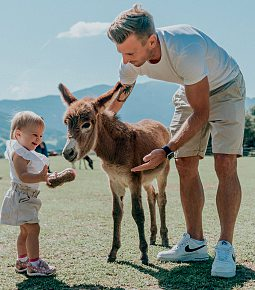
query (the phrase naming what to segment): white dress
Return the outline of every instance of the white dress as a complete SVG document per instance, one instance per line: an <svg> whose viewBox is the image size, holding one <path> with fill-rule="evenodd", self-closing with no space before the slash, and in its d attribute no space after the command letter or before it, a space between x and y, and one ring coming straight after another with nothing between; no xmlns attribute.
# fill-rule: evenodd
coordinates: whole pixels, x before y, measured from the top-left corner
<svg viewBox="0 0 255 290"><path fill-rule="evenodd" d="M45 165L49 165L49 159L42 154L38 153L34 151L30 151L25 148L19 144L17 140L10 140L6 142L6 148L5 157L9 160L10 166L10 170L11 186L5 194L1 209L0 220L0 224L16 225L20 225L26 223L39 223L38 212L41 206L41 200L37 197L39 193L39 183L25 183L20 180L17 175L15 169L14 165L12 160L14 152L25 159L29 161L27 168L29 173L37 174L42 170Z"/></svg>

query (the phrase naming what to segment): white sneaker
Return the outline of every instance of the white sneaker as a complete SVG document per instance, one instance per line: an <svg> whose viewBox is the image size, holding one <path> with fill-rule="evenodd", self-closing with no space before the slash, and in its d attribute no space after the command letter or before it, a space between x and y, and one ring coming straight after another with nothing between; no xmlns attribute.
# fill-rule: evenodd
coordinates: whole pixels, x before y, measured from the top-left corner
<svg viewBox="0 0 255 290"><path fill-rule="evenodd" d="M206 240L200 241L192 239L188 233L184 233L182 239L174 247L167 251L159 252L157 256L157 259L161 261L183 262L194 261L201 261L206 260L209 258Z"/></svg>
<svg viewBox="0 0 255 290"><path fill-rule="evenodd" d="M214 276L227 278L234 277L236 274L236 270L235 255L233 246L227 241L223 240L218 242L216 247L215 248L215 257L214 261L212 265L211 276Z"/></svg>

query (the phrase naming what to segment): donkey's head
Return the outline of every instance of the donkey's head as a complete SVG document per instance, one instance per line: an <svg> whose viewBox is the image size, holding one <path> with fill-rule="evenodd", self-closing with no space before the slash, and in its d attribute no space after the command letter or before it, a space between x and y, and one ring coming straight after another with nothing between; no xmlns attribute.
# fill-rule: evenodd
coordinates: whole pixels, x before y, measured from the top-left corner
<svg viewBox="0 0 255 290"><path fill-rule="evenodd" d="M113 89L109 91L95 99L91 98L84 98L78 101L67 88L62 84L59 85L59 89L61 93L63 100L68 107L66 112L64 116L64 123L68 126L67 140L66 144L62 152L66 160L71 162L81 158L85 156L89 151L94 149L97 139L97 119L98 114L104 111L110 103L113 98L114 94L121 88L121 83L117 83Z"/></svg>

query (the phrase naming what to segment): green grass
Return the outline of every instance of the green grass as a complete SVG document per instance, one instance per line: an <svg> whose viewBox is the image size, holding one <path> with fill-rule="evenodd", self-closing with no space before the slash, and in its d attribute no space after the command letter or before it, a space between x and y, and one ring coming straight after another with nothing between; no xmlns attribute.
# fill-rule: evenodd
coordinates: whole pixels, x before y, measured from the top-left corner
<svg viewBox="0 0 255 290"><path fill-rule="evenodd" d="M19 229L15 227L0 225L0 289L122 289L144 289L148 290L163 289L255 289L255 246L254 242L255 224L255 181L254 176L255 158L239 158L239 173L243 190L243 199L236 227L234 243L237 255L237 274L235 278L229 279L211 278L210 273L212 259L202 263L161 263L156 260L157 253L165 248L158 245L149 247L150 266L142 265L139 259L138 236L136 226L131 215L131 203L129 191L126 193L122 226L122 245L115 263L107 263L107 256L111 248L112 236L112 199L108 184L108 179L102 170L98 159L94 156L95 163L95 170L77 170L77 179L73 182L56 189L50 189L42 184L40 196L43 204L40 214L41 233L40 238L41 256L57 268L57 277L39 278L29 278L14 272L14 265L16 257L16 237ZM200 163L201 173L206 195L206 201L204 211L204 230L209 246L209 253L213 257L213 249L219 235L219 223L215 203L215 196L217 181L213 168L213 157L208 157ZM178 186L178 176L172 161L172 168L168 180L167 194L168 198L167 211L167 222L169 231L170 245L176 244L185 230L184 219L180 202ZM9 167L6 160L0 160L0 190L3 195L9 186ZM62 157L52 157L51 162L51 168L58 171L70 166ZM144 193L144 206L146 217L146 224L147 242L149 239L149 228L148 209Z"/></svg>

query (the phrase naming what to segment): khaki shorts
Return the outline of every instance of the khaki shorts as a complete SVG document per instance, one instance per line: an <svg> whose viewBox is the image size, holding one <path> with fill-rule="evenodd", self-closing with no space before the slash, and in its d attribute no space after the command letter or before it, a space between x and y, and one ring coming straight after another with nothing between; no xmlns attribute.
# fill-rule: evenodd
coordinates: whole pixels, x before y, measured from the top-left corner
<svg viewBox="0 0 255 290"><path fill-rule="evenodd" d="M209 97L210 107L209 121L197 134L175 152L175 158L195 156L199 156L203 158L205 154L210 133L212 137L212 152L214 153L242 155L243 148L242 148L245 120L245 85L243 77L240 71L237 77L225 85L211 92ZM169 128L173 137L178 131L187 118L191 115L193 111L188 102L185 94L184 87L180 87L175 94L173 98L173 102L175 106L175 112Z"/></svg>
<svg viewBox="0 0 255 290"><path fill-rule="evenodd" d="M3 224L17 226L27 223L39 223L38 214L39 210L41 206L41 200L37 198L38 194L39 194L39 190L34 190L25 186L25 187L21 185L13 183L11 187L5 195L2 205L0 217L0 223Z"/></svg>

